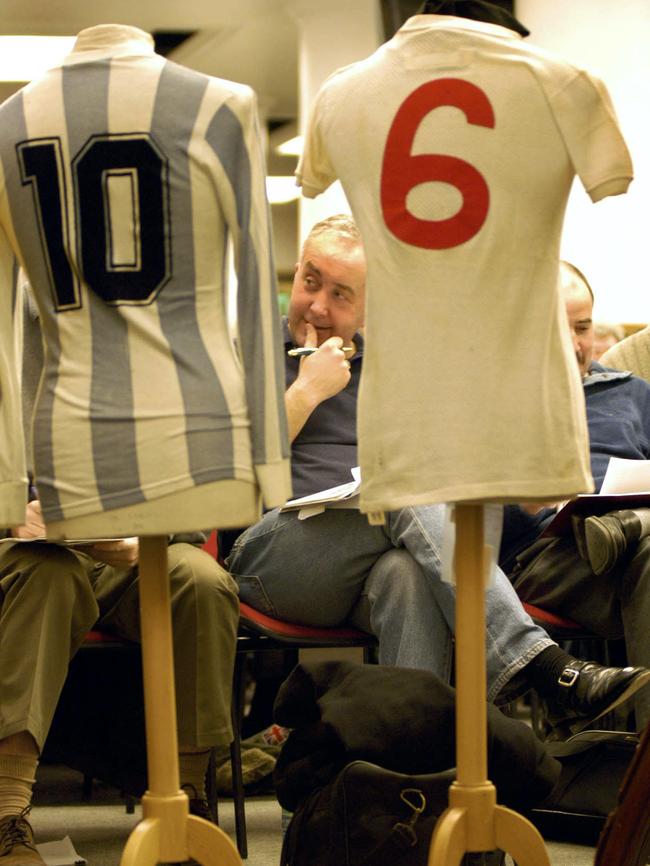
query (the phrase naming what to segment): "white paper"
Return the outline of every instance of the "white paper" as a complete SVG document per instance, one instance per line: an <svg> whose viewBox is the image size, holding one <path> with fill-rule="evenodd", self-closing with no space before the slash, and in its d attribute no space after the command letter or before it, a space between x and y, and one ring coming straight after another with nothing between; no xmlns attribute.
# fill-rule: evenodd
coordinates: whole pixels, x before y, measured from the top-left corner
<svg viewBox="0 0 650 866"><path fill-rule="evenodd" d="M637 460L612 457L609 462L600 492L602 494L641 493L650 492L650 460Z"/></svg>
<svg viewBox="0 0 650 866"><path fill-rule="evenodd" d="M335 503L345 502L345 507L358 507L358 503L352 504L348 502L358 495L361 482L359 467L353 467L351 470L353 481L312 494L287 501L280 511L295 510L300 510L299 518L304 519L324 511L324 506L336 508ZM315 511L315 506L323 506Z"/></svg>
<svg viewBox="0 0 650 866"><path fill-rule="evenodd" d="M85 866L87 861L77 853L69 836L62 839L35 845L37 850L47 866Z"/></svg>

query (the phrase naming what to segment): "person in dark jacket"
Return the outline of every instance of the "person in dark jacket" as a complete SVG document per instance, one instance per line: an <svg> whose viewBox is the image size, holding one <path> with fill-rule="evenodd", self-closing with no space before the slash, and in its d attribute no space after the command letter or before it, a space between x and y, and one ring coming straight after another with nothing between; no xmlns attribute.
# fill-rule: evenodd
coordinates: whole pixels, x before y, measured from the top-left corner
<svg viewBox="0 0 650 866"><path fill-rule="evenodd" d="M600 636L607 638L624 638L629 664L648 667L650 659L650 509L614 511L604 516L587 518L577 534L554 537L542 535L556 509L545 509L532 516L519 506L508 506L500 562L522 600L569 617ZM650 460L650 383L627 372L609 369L592 360L593 340L593 294L585 276L572 264L564 262L561 267L561 281L576 357L583 379L589 433L592 472L597 492L601 487L611 457L637 460ZM639 690L635 698L636 726L642 730L650 719L650 688Z"/></svg>

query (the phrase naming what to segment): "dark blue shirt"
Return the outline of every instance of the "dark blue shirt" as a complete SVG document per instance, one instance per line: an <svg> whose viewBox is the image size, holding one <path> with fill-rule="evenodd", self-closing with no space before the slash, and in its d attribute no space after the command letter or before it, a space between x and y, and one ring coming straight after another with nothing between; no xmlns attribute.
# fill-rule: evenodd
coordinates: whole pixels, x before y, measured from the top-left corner
<svg viewBox="0 0 650 866"><path fill-rule="evenodd" d="M291 461L293 494L295 498L314 493L351 481L351 468L357 465L357 436L356 423L357 401L363 350L363 338L357 333L353 340L358 350L351 360L351 378L345 389L318 405L294 440L291 447ZM286 356L286 389L292 384L298 375L300 359ZM283 322L285 345L286 350L294 346L286 318Z"/></svg>

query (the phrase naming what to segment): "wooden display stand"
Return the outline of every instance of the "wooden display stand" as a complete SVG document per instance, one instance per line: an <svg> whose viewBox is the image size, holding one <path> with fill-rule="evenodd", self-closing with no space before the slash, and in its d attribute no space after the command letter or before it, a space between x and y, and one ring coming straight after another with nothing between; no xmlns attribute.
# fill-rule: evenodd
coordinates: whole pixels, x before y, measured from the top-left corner
<svg viewBox="0 0 650 866"><path fill-rule="evenodd" d="M148 770L148 788L142 799L143 818L130 835L121 860L121 866L152 866L157 863L180 863L192 858L204 866L243 866L233 841L219 827L203 819L190 815L187 795L180 789L173 661L172 631L166 536L140 537L139 569L140 581L140 607Z"/></svg>
<svg viewBox="0 0 650 866"><path fill-rule="evenodd" d="M483 543L483 506L461 503L456 506L456 534L455 557L456 591L456 736L457 776L449 791L449 806L438 820L431 842L428 861L429 866L458 866L466 852L477 852L501 849L510 854L519 866L551 866L543 840L535 827L519 813L496 804L496 788L487 778L487 729L485 635L485 591L489 565L488 549Z"/></svg>

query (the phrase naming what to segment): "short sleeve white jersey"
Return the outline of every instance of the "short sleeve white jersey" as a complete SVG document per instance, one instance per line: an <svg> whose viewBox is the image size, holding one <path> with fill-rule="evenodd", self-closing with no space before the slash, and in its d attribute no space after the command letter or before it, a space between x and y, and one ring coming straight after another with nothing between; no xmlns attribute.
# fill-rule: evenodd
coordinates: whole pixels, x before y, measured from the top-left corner
<svg viewBox="0 0 650 866"><path fill-rule="evenodd" d="M410 18L392 39L365 60L337 72L321 88L312 111L297 177L306 195L315 196L340 177L364 241L368 263L366 349L359 401L359 458L363 482L361 504L364 511L388 510L425 502L565 498L592 488L583 395L558 286L559 243L567 198L576 172L593 200L625 191L632 176L632 164L604 86L596 77L523 42L517 34L503 27L450 16L421 15Z"/></svg>
<svg viewBox="0 0 650 866"><path fill-rule="evenodd" d="M290 495L289 455L283 399L284 372L264 169L254 93L247 87L188 70L154 54L152 37L136 28L105 24L82 31L65 62L16 94L0 108L0 267L16 255L26 270L36 299L45 346L45 366L33 417L34 459L38 488L47 521L64 520L144 502L210 482L233 479L257 484L267 506L278 505ZM227 240L231 237L237 274L238 344L235 348L227 323ZM4 337L11 323L5 314L0 323Z"/></svg>

